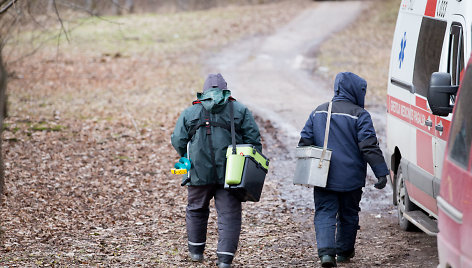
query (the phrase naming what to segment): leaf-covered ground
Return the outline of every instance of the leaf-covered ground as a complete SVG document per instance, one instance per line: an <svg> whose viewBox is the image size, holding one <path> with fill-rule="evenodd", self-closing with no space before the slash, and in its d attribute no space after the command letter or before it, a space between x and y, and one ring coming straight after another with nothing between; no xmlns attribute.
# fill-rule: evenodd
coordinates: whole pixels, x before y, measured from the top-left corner
<svg viewBox="0 0 472 268"><path fill-rule="evenodd" d="M170 174L169 170L178 158L169 141L176 119L182 109L189 104L203 83L204 75L201 70L207 55L242 38L271 33L305 8L315 6L312 1L291 0L275 4L227 7L203 11L162 15L137 15L99 19L69 19L70 44L64 38L51 40L31 28L10 41L5 48L9 72L9 115L4 126L2 150L5 158L6 190L0 210L0 267L209 267L214 266L217 236L216 213L212 208L205 259L202 264L192 264L187 256L185 221L186 189L180 186L180 178ZM311 209L294 207L279 196L280 169L271 167L260 202L243 204L243 227L235 267L319 267L315 251ZM340 267L433 267L437 262L435 243L420 233L406 233L398 230L394 218L386 213L361 212L361 228L359 232L356 256L352 263ZM273 160L291 161L284 146L283 135L262 118L257 118L262 132L265 154ZM42 49L16 62L39 44ZM46 33L57 33L57 29L48 28Z"/></svg>
<svg viewBox="0 0 472 268"><path fill-rule="evenodd" d="M9 86L9 117L5 122L3 135L6 176L6 191L0 211L1 219L0 266L15 267L54 266L137 266L178 267L189 266L186 247L185 220L186 190L178 184L181 179L168 173L177 156L170 144L169 139L178 114L189 103L202 84L204 77L200 70L202 55L238 39L271 32L311 3L304 1L289 1L276 4L222 8L213 10L165 15L132 16L108 20L79 20L70 35L70 44L61 39L59 48L56 42L41 38L31 41L23 36L36 36L35 32L26 32L6 46L8 67L11 74ZM276 183L268 179L262 203L244 205L244 222L236 266L256 266L262 263L285 266L294 261L314 262L309 240L302 237L304 233L297 230L289 210L277 196ZM214 211L210 220L207 257L201 268L214 263L217 231ZM39 51L19 61L38 42L43 42ZM288 253L299 258L286 258Z"/></svg>

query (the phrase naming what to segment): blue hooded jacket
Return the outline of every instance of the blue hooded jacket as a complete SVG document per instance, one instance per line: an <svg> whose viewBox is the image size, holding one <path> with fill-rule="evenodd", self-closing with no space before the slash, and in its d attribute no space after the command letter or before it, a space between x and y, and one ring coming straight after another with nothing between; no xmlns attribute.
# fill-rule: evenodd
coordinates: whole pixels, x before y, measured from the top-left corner
<svg viewBox="0 0 472 268"><path fill-rule="evenodd" d="M379 147L374 127L370 115L364 108L364 103L367 85L366 81L362 78L350 72L344 73L339 73L336 77L334 87L335 94L332 100L333 102L329 136L328 143L328 148L332 150L332 153L326 189L341 192L354 190L365 186L365 181L368 162L376 177L386 176L389 172L381 151ZM323 147L328 107L328 103L324 103L317 107L310 115L302 131L299 146L306 146L313 145Z"/></svg>

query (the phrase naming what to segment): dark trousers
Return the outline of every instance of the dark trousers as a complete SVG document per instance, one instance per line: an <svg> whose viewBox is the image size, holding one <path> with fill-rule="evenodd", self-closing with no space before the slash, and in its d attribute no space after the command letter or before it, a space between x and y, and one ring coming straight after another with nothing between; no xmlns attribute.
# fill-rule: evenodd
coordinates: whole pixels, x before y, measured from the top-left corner
<svg viewBox="0 0 472 268"><path fill-rule="evenodd" d="M357 232L359 228L359 214L360 208L359 204L362 196L362 188L347 192L339 192L331 191L321 188L314 188L315 215L314 221L318 251L318 256L329 255L333 256L337 255L348 256L354 252L355 243Z"/></svg>
<svg viewBox="0 0 472 268"><path fill-rule="evenodd" d="M196 253L203 253L205 248L207 229L207 225L210 211L209 206L210 201L214 196L218 219L218 237L217 254L220 262L231 263L238 245L241 228L241 202L234 197L234 196L224 189L222 185L207 185L203 186L188 186L188 204L186 210L186 218L188 239L189 251Z"/></svg>

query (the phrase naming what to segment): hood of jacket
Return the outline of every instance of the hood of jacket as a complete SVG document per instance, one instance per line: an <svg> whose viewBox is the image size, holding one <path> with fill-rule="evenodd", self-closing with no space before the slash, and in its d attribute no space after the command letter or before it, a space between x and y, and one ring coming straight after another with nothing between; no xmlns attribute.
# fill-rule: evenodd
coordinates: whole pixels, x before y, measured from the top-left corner
<svg viewBox="0 0 472 268"><path fill-rule="evenodd" d="M197 98L202 104L204 108L208 111L212 113L217 113L221 111L225 106L228 101L230 96L231 96L231 91L226 89L212 88L208 90L206 90L202 93L197 93Z"/></svg>
<svg viewBox="0 0 472 268"><path fill-rule="evenodd" d="M366 80L353 73L349 72L342 72L337 74L334 85L335 94L332 100L335 101L348 101L357 105L364 108L364 104L367 86Z"/></svg>

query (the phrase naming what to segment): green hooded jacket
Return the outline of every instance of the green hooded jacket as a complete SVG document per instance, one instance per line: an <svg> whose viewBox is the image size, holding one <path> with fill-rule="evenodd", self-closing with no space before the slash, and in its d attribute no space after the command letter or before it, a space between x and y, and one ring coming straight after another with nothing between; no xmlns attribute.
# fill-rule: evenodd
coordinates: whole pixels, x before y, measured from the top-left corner
<svg viewBox="0 0 472 268"><path fill-rule="evenodd" d="M217 126L211 126L211 139L207 133L208 128L203 126L197 129L193 135L192 131L195 127L204 122L205 114L209 114L210 122L222 125L230 126L230 108L229 101L233 101L234 117L234 121L236 133L236 144L252 144L262 153L259 129L251 113L243 104L230 98L231 91L216 88L197 95L198 101L183 111L178 120L171 138L172 145L181 157L187 152L187 143L189 143L189 149L188 156L191 160L192 166L190 172L190 182L186 185L199 185L224 184L226 156L227 147L231 144L231 133L228 128ZM216 170L212 163L211 156L214 153L215 158ZM213 152L211 153L209 143L210 138L212 142ZM184 175L183 182L188 176Z"/></svg>

